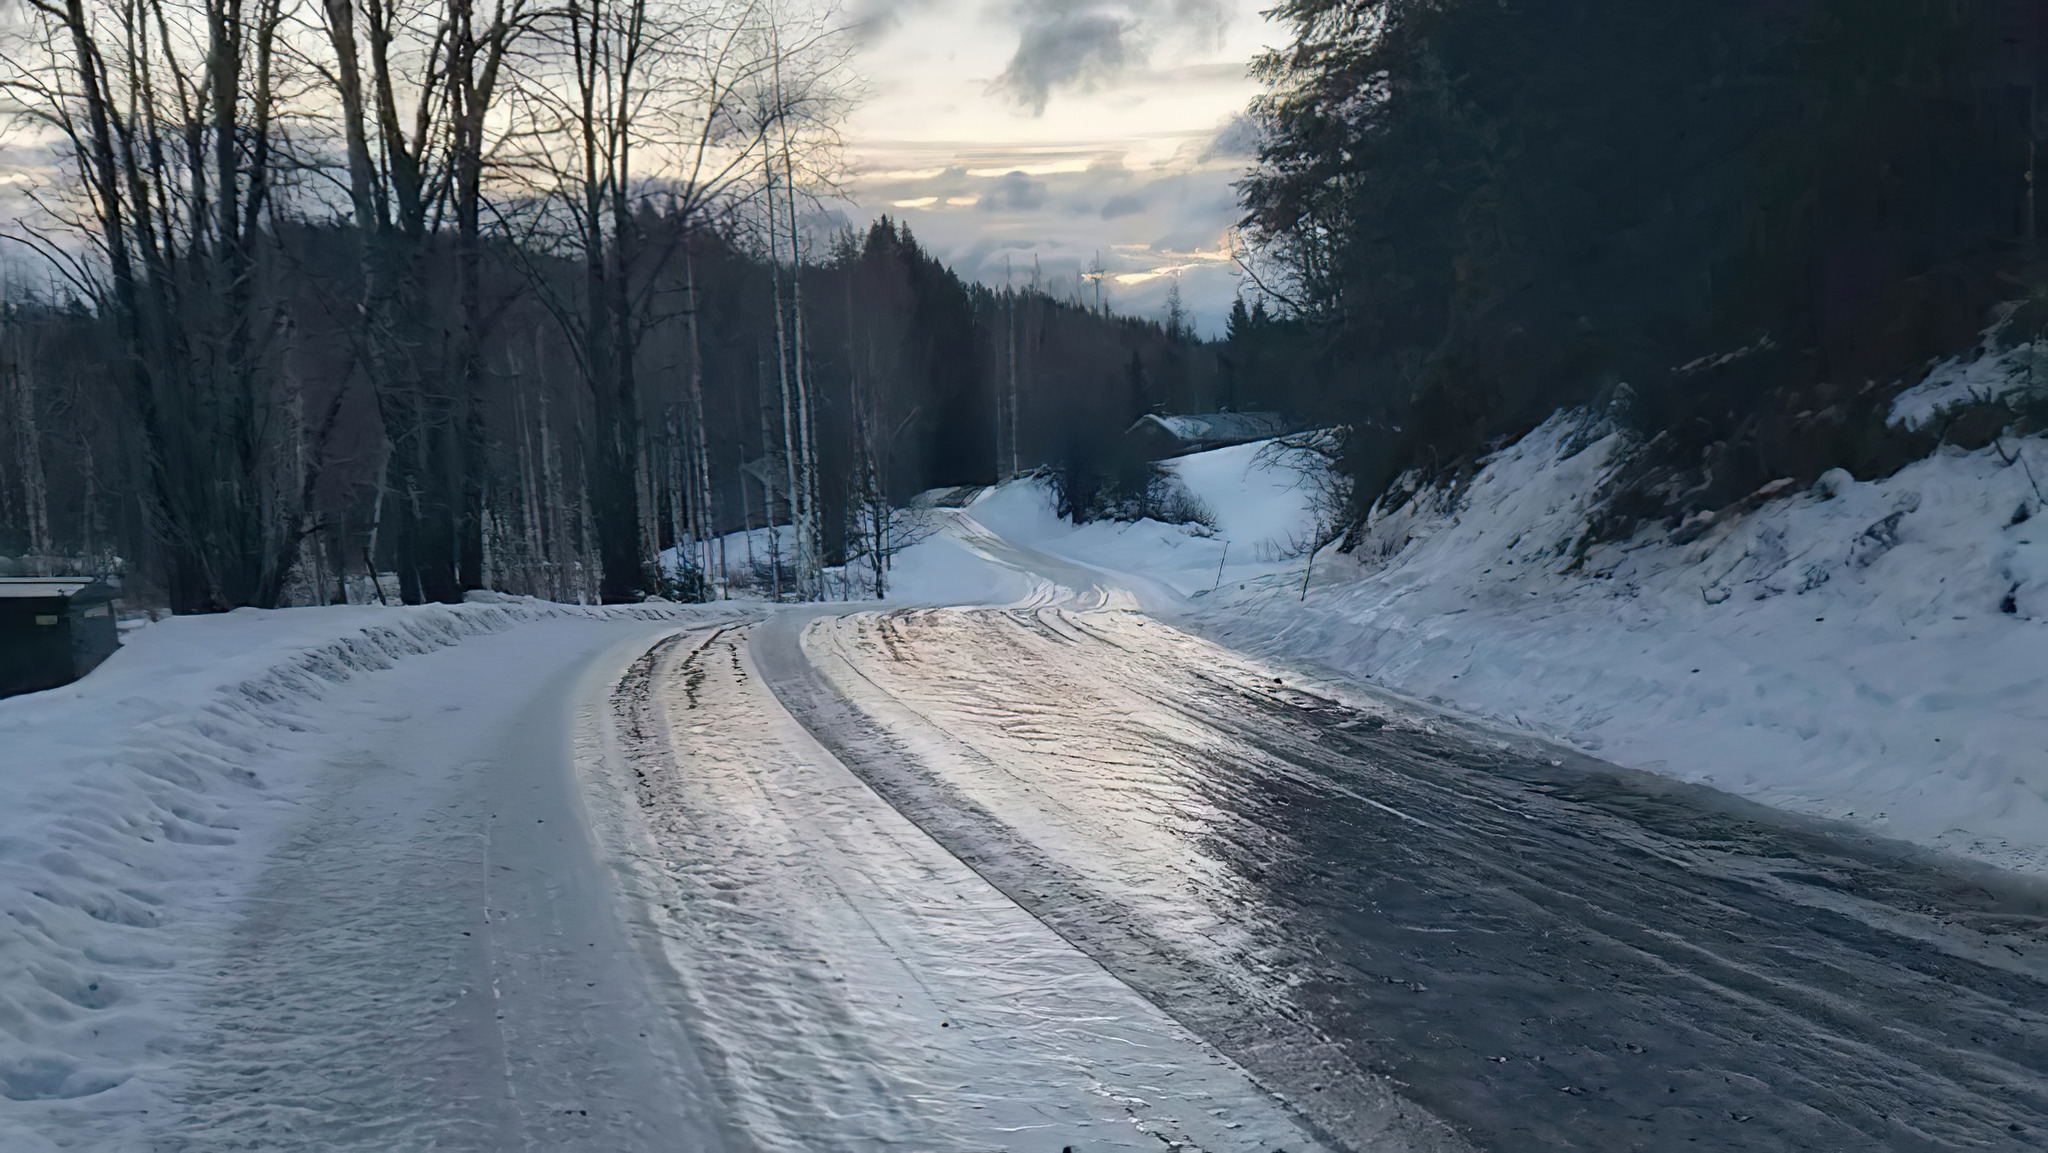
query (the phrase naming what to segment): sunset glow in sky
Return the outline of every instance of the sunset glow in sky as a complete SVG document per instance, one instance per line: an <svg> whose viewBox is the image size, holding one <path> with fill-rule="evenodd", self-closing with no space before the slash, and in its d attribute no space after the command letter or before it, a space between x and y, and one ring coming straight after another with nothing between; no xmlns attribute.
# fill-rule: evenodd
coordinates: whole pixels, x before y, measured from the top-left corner
<svg viewBox="0 0 2048 1153"><path fill-rule="evenodd" d="M1239 282L1225 236L1238 215L1232 183L1248 163L1252 135L1240 118L1258 88L1245 74L1249 58L1280 34L1258 14L1268 0L871 0L852 9L862 40L854 65L868 92L846 127L850 219L862 222L885 212L907 222L923 244L964 276L993 284L1030 282L1036 257L1041 282L1056 292L1072 291L1076 276L1100 258L1107 301L1120 312L1159 316L1174 278L1202 330L1218 330Z"/></svg>
<svg viewBox="0 0 2048 1153"><path fill-rule="evenodd" d="M1218 333L1240 281L1227 236L1238 216L1233 185L1251 160L1252 132L1242 116L1259 88L1246 74L1252 56L1284 36L1258 11L1272 0L846 0L837 18L850 26L854 52L848 65L860 96L843 128L845 201L830 205L842 222L862 227L885 212L909 224L923 245L965 277L993 285L1039 283L1051 293L1094 298L1094 284L1076 279L1100 261L1102 295L1117 312L1163 316L1168 287L1177 281L1198 330ZM14 123L0 140L0 219L42 217L26 191L61 187L52 134ZM51 271L19 251L0 255L9 276L45 281Z"/></svg>

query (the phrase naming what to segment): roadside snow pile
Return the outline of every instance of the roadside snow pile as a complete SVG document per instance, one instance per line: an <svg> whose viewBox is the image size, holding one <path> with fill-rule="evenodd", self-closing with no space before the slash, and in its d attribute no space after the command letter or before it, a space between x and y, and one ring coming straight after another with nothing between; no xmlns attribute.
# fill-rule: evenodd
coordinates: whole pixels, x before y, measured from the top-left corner
<svg viewBox="0 0 2048 1153"><path fill-rule="evenodd" d="M1215 525L1101 521L1075 526L1055 515L1050 487L1041 479L1021 481L987 492L967 509L973 520L1006 539L1111 572L1141 575L1183 597L1198 595L1224 584L1264 577L1288 568L1300 574L1299 556L1316 534L1314 474L1303 469L1301 455L1267 441L1218 449L1165 462L1167 469L1209 513ZM1147 607L1169 611L1171 604L1151 604Z"/></svg>
<svg viewBox="0 0 2048 1153"><path fill-rule="evenodd" d="M1880 832L2011 867L2048 872L2048 552L2048 524L2037 480L2048 483L2048 442L2008 440L1976 453L1947 449L1885 480L1865 483L1835 471L1806 493L1782 488L1758 507L1577 552L1591 497L1624 445L1579 415L1561 414L1494 457L1467 487L1424 491L1397 512L1381 517L1350 556L1323 549L1304 603L1302 560L1237 558L1297 537L1310 516L1297 491L1293 530L1281 535L1272 507L1199 542L1164 526L1068 526L973 510L990 527L1022 523L1035 547L1082 563L1164 580L1184 594L1178 612L1214 638L1272 658L1313 660L1408 695L1545 734L1617 762L1708 784L1791 810L1863 823ZM1213 452L1178 465L1195 495L1217 510L1248 506L1242 467ZM1214 567L1227 539L1231 556L1220 583ZM1013 490L1002 497L1021 504L1044 498Z"/></svg>
<svg viewBox="0 0 2048 1153"><path fill-rule="evenodd" d="M678 611L655 605L593 610L508 598L500 602L412 608L336 607L177 618L129 632L123 649L87 678L64 688L0 701L0 774L8 802L0 808L0 1101L0 1146L11 1149L53 1148L35 1132L49 1113L82 1113L107 1121L150 1107L145 1071L171 1061L202 977L194 968L231 917L305 782L278 766L302 763L279 754L292 735L312 728L314 708L329 691L357 676L529 620L577 614L663 617Z"/></svg>

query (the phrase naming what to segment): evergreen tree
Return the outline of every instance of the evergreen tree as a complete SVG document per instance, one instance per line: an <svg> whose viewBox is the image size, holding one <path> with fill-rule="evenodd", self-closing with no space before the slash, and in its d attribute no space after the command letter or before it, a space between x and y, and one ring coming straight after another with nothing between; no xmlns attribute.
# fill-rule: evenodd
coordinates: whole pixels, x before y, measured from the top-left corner
<svg viewBox="0 0 2048 1153"><path fill-rule="evenodd" d="M1901 464L1912 449L1887 433L1866 382L1902 383L1932 357L1968 348L2007 274L2025 258L2029 124L2023 96L2043 62L2011 63L2012 30L2031 10L2023 0L1930 4L1915 0L1792 0L1701 5L1684 0L1292 0L1275 10L1294 38L1256 63L1268 90L1255 108L1266 133L1258 168L1241 187L1250 227L1304 336L1331 415L1353 429L1357 497L1368 502L1410 466L1453 467L1565 405L1597 402L1625 381L1638 401L1629 410L1665 467L1691 471L1649 504L1666 513L1725 503L1775 475L1811 475L1836 463L1867 472ZM1827 414L1795 427L1799 411Z"/></svg>

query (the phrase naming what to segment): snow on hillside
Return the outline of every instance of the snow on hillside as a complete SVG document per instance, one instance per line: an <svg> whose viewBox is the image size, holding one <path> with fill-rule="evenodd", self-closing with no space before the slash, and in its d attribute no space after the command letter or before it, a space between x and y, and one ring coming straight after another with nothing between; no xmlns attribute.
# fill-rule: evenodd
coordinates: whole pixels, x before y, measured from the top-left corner
<svg viewBox="0 0 2048 1153"><path fill-rule="evenodd" d="M1981 346L1966 356L1951 358L1934 366L1923 381L1901 392L1894 400L1887 416L1892 423L1915 429L1939 422L1948 411L1962 405L1991 403L2015 396L2037 395L2048 386L2048 342L2035 341L2004 348L1998 346L1999 328L1988 331Z"/></svg>
<svg viewBox="0 0 2048 1153"><path fill-rule="evenodd" d="M1170 525L1148 520L1132 523L1104 521L1075 526L1054 515L1051 492L1042 479L1021 481L987 492L968 508L974 520L1004 538L1112 572L1141 576L1168 591L1158 597L1140 596L1149 608L1172 611L1180 598L1195 597L1234 582L1265 578L1290 569L1298 579L1302 568L1297 557L1317 527L1311 509L1315 486L1301 468L1298 456L1268 449L1268 441L1192 454L1167 463L1168 468L1208 512L1215 525Z"/></svg>
<svg viewBox="0 0 2048 1153"><path fill-rule="evenodd" d="M1053 519L1043 486L1025 482L989 495L969 510L987 526L1037 549L1172 590L1149 608L1177 614L1215 638L1267 657L1314 661L1403 694L1549 736L1613 760L2010 867L2048 872L2048 525L2037 480L2048 481L2048 442L2008 440L1976 453L1947 449L1882 481L1858 482L1840 471L1751 511L1591 548L1574 564L1590 497L1623 445L1580 416L1561 414L1491 459L1467 487L1429 491L1377 523L1350 556L1323 549L1303 601L1303 557L1285 555L1310 524L1305 488L1260 465L1254 445L1183 458L1175 467L1194 495L1220 513L1214 536L1152 523L1070 526Z"/></svg>

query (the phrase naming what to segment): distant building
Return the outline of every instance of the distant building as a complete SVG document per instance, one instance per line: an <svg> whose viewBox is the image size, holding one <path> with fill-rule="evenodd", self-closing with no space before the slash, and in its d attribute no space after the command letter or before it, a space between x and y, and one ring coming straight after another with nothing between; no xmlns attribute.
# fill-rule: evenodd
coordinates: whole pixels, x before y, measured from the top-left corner
<svg viewBox="0 0 2048 1153"><path fill-rule="evenodd" d="M83 677L115 651L119 643L112 603L114 592L106 582L85 578L0 577L0 697L62 686Z"/></svg>
<svg viewBox="0 0 2048 1153"><path fill-rule="evenodd" d="M1298 430L1281 414L1268 412L1224 412L1205 414L1177 415L1148 414L1138 419L1125 433L1126 442L1134 446L1147 459L1160 459L1232 445L1274 438Z"/></svg>

